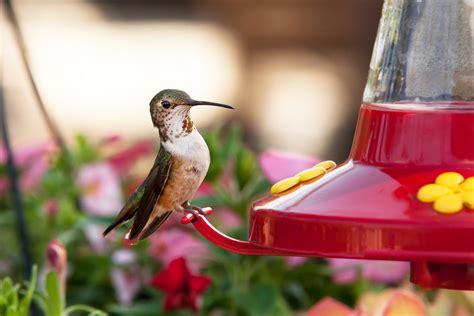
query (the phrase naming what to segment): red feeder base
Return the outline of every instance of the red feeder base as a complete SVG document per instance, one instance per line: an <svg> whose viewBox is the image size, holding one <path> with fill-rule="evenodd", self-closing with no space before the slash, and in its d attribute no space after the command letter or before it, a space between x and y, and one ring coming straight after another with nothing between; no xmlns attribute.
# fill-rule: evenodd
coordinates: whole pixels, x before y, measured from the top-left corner
<svg viewBox="0 0 474 316"><path fill-rule="evenodd" d="M425 288L445 288L461 290L474 290L474 264L458 263L447 263L425 262L411 262L411 281Z"/></svg>
<svg viewBox="0 0 474 316"><path fill-rule="evenodd" d="M286 193L266 197L254 203L251 210L249 242L236 241L214 230L203 217L193 223L204 235L219 246L234 252L249 254L312 256L407 261L412 263L411 280L419 285L431 288L474 289L474 210L463 209L460 213L446 215L437 213L431 204L419 202L416 197L417 190L425 184L433 183L438 174L448 171L457 171L466 178L474 175L474 117L473 105L463 105L446 108L423 107L408 110L370 105L362 107L352 152L349 160L319 180L302 184Z"/></svg>

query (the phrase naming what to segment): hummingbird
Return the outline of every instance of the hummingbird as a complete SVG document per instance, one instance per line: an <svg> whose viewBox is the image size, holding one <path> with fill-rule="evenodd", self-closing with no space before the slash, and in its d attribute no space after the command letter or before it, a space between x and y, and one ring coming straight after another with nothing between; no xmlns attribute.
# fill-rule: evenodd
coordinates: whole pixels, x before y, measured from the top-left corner
<svg viewBox="0 0 474 316"><path fill-rule="evenodd" d="M174 211L195 214L206 214L201 208L191 205L190 201L206 176L210 163L210 154L207 144L191 120L190 113L192 107L204 105L234 109L229 105L213 102L193 100L185 91L173 89L164 89L157 94L150 100L150 112L153 125L159 130L160 148L153 165L148 175L138 188L132 194L118 215L108 228L103 233L104 237L113 230L133 218L133 223L125 237L134 243L148 237L157 230Z"/></svg>

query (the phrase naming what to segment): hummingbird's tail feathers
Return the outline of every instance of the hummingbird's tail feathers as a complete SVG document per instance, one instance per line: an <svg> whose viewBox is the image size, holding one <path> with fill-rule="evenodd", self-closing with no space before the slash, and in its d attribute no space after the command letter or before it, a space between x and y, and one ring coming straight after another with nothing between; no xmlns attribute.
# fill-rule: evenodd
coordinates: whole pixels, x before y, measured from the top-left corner
<svg viewBox="0 0 474 316"><path fill-rule="evenodd" d="M134 216L137 210L136 208L124 212L125 208L124 206L124 208L119 214L115 220L105 229L103 233L103 237L105 237L112 231L118 227L122 224L126 222Z"/></svg>
<svg viewBox="0 0 474 316"><path fill-rule="evenodd" d="M172 211L167 211L169 212L164 213L160 216L155 218L151 223L146 226L138 236L137 238L138 240L142 240L147 238L157 230L168 218L172 213Z"/></svg>
<svg viewBox="0 0 474 316"><path fill-rule="evenodd" d="M154 165L145 181L146 185L142 196L139 202L138 208L134 218L134 221L131 229L129 233L129 239L134 240L140 236L148 223L150 218L168 179L172 163L171 154L166 151L162 145L155 161Z"/></svg>
<svg viewBox="0 0 474 316"><path fill-rule="evenodd" d="M152 221L150 225L147 225L152 215L153 210L163 190L169 175L171 167L171 155L161 146L160 150L155 160L154 164L147 177L135 192L130 197L117 217L113 222L103 233L104 236L125 222L134 217L134 221L130 230L127 234L126 239L134 241L142 239L144 235L148 236L160 226L170 214L165 213Z"/></svg>

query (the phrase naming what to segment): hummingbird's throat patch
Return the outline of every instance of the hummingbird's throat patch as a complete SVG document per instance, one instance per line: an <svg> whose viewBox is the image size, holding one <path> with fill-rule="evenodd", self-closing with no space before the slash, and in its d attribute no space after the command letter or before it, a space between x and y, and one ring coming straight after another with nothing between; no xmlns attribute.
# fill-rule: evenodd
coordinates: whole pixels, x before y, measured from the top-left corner
<svg viewBox="0 0 474 316"><path fill-rule="evenodd" d="M182 128L183 126L183 130L186 134L190 134L193 130L194 126L192 121L189 115L188 115L184 118Z"/></svg>

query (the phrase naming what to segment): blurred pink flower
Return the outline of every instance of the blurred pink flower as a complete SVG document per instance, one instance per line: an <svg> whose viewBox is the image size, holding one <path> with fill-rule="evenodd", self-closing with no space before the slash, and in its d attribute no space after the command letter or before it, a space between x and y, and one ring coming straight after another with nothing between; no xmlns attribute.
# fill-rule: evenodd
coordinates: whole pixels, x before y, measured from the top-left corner
<svg viewBox="0 0 474 316"><path fill-rule="evenodd" d="M303 316L409 316L428 316L428 309L421 297L410 291L403 289L386 289L385 291L373 293L369 292L363 294L359 299L354 310L339 302L329 297L324 298L311 307Z"/></svg>
<svg viewBox="0 0 474 316"><path fill-rule="evenodd" d="M405 278L409 271L409 263L405 262L389 261L363 260L349 259L329 259L329 265L332 271L334 282L341 284L350 283L354 282L357 278L360 270L361 276L368 280L379 283L395 283L400 281Z"/></svg>
<svg viewBox="0 0 474 316"><path fill-rule="evenodd" d="M67 266L67 252L64 246L59 240L53 240L49 242L47 249L47 258L46 271L55 271L57 274L61 284L63 293L64 293L66 284Z"/></svg>
<svg viewBox="0 0 474 316"><path fill-rule="evenodd" d="M0 174L0 195L3 195L6 191L8 188L9 182L5 174ZM0 165L4 165L6 164L7 156L4 146L0 144Z"/></svg>
<svg viewBox="0 0 474 316"><path fill-rule="evenodd" d="M220 208L215 210L214 209L213 215L214 213L214 216L217 220L219 229L220 229L225 232L226 232L231 230L242 226L242 222L241 218L236 212L231 209L227 208Z"/></svg>
<svg viewBox="0 0 474 316"><path fill-rule="evenodd" d="M284 258L286 263L288 267L294 267L302 265L309 259L305 257L290 256Z"/></svg>
<svg viewBox="0 0 474 316"><path fill-rule="evenodd" d="M9 182L7 178L3 176L1 177L0 178L0 196L2 195L8 190L9 186Z"/></svg>
<svg viewBox="0 0 474 316"><path fill-rule="evenodd" d="M121 143L119 142L123 141L123 137L121 135L117 134L111 134L101 139L100 144L103 145L109 145L117 143Z"/></svg>
<svg viewBox="0 0 474 316"><path fill-rule="evenodd" d="M136 257L133 251L126 249L121 249L114 252L112 256L112 261L117 267L113 268L111 272L111 280L118 300L120 304L126 306L131 304L140 290L142 283L140 277L140 267L138 266Z"/></svg>
<svg viewBox="0 0 474 316"><path fill-rule="evenodd" d="M118 174L122 175L127 173L134 163L140 158L152 154L154 150L154 144L150 141L146 140L142 140L126 148L116 152L109 156L107 160L110 165Z"/></svg>
<svg viewBox="0 0 474 316"><path fill-rule="evenodd" d="M112 260L115 265L123 266L135 264L137 263L137 259L135 254L132 250L128 249L117 249L112 255Z"/></svg>
<svg viewBox="0 0 474 316"><path fill-rule="evenodd" d="M363 265L362 273L364 278L380 283L393 283L398 282L405 278L409 272L410 266L408 262L386 261L371 261L367 260Z"/></svg>
<svg viewBox="0 0 474 316"><path fill-rule="evenodd" d="M27 192L35 189L48 166L48 155L56 148L52 142L42 142L42 143L26 146L14 151L13 155L16 165L20 172L20 185L22 190ZM0 177L0 194L7 190L9 183L5 175ZM6 152L3 146L0 146L0 165L6 164L7 157Z"/></svg>
<svg viewBox="0 0 474 316"><path fill-rule="evenodd" d="M32 190L36 188L42 176L48 167L48 163L45 157L40 157L32 163L27 167L23 169L22 175L20 179L20 185L23 191L27 192Z"/></svg>
<svg viewBox="0 0 474 316"><path fill-rule="evenodd" d="M6 174L0 174L0 195L3 195L7 190L9 186L9 182ZM6 151L3 145L1 143L0 146L0 166L6 164L7 156Z"/></svg>
<svg viewBox="0 0 474 316"><path fill-rule="evenodd" d="M105 228L103 226L95 224L89 224L84 227L84 233L91 247L95 253L100 254L105 254L110 248L112 244L112 238L105 238L101 235Z"/></svg>
<svg viewBox="0 0 474 316"><path fill-rule="evenodd" d="M113 268L111 272L111 281L113 286L115 290L117 300L121 305L126 306L131 304L138 293L141 287L141 282L138 276L137 271L128 271L122 268Z"/></svg>
<svg viewBox="0 0 474 316"><path fill-rule="evenodd" d="M81 167L78 174L78 182L81 192L81 204L85 211L93 215L106 216L114 215L123 207L123 198L120 185L120 181L117 175L111 167L106 163L98 163L94 164L89 164Z"/></svg>
<svg viewBox="0 0 474 316"><path fill-rule="evenodd" d="M14 151L14 158L16 163L20 166L25 166L35 162L39 158L45 157L49 153L55 148L55 145L50 141L44 142L37 144L26 146Z"/></svg>
<svg viewBox="0 0 474 316"><path fill-rule="evenodd" d="M195 194L194 198L209 196L213 195L214 193L214 191L211 184L208 182L203 182L200 186Z"/></svg>
<svg viewBox="0 0 474 316"><path fill-rule="evenodd" d="M351 309L345 305L337 301L330 297L325 297L313 306L303 316L356 316Z"/></svg>
<svg viewBox="0 0 474 316"><path fill-rule="evenodd" d="M149 254L163 263L163 265L167 265L176 258L185 257L189 260L189 267L191 271L196 272L200 269L210 254L208 247L194 236L191 232L184 231L176 228L172 228L165 231L161 230L157 233L153 234L150 238Z"/></svg>
<svg viewBox="0 0 474 316"><path fill-rule="evenodd" d="M294 153L283 152L275 150L269 150L262 153L259 157L259 163L264 175L266 176L269 181L276 182L282 179L293 176L297 173L305 169L313 167L319 160L313 157Z"/></svg>
<svg viewBox="0 0 474 316"><path fill-rule="evenodd" d="M56 216L59 210L59 204L57 200L53 199L48 199L44 204L43 206L44 212L48 217L52 217Z"/></svg>

